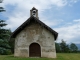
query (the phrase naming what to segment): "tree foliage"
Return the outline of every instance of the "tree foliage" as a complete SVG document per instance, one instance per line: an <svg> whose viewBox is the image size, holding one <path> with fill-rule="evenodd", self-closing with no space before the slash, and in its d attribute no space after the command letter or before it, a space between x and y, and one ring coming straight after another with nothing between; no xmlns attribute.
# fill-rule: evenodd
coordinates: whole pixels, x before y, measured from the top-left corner
<svg viewBox="0 0 80 60"><path fill-rule="evenodd" d="M1 12L5 11L3 7L0 6L0 12ZM1 4L3 0L0 0L0 2Z"/></svg>
<svg viewBox="0 0 80 60"><path fill-rule="evenodd" d="M1 20L0 18L0 54L3 54L1 55L6 54L12 53L11 52L9 43L9 39L11 32L9 29L6 29L3 27L7 25L4 20ZM0 7L0 12L1 12L5 11L3 7ZM2 3L2 0L0 0L0 3Z"/></svg>
<svg viewBox="0 0 80 60"><path fill-rule="evenodd" d="M59 52L61 52L60 48L60 44L59 43L55 43L56 47L56 51Z"/></svg>
<svg viewBox="0 0 80 60"><path fill-rule="evenodd" d="M8 29L1 28L7 24L3 23L0 23L0 54L7 54L8 51L10 51L9 39L10 37L11 31Z"/></svg>
<svg viewBox="0 0 80 60"><path fill-rule="evenodd" d="M69 44L65 44L67 43L62 39L61 43L56 43L56 52L61 53L70 53L74 52L72 53L78 52L78 47L73 43L72 42L69 46Z"/></svg>
<svg viewBox="0 0 80 60"><path fill-rule="evenodd" d="M60 44L61 50L61 52L68 52L69 51L69 47L63 39Z"/></svg>
<svg viewBox="0 0 80 60"><path fill-rule="evenodd" d="M78 51L78 47L73 43L71 43L70 46L70 50L73 52L77 52Z"/></svg>

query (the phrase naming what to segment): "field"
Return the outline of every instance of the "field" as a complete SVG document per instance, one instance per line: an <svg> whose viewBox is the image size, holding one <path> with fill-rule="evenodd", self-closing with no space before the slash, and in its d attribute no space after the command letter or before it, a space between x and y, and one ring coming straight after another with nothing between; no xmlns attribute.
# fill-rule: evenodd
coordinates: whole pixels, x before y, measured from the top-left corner
<svg viewBox="0 0 80 60"><path fill-rule="evenodd" d="M0 60L80 60L80 53L57 53L57 58L52 59L54 58L27 58L15 57L12 55L0 55Z"/></svg>

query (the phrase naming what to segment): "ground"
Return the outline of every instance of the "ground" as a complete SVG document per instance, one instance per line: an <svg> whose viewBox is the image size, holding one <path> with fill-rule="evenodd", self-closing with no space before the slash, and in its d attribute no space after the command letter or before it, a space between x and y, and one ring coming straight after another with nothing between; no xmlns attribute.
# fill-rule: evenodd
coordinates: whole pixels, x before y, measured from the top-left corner
<svg viewBox="0 0 80 60"><path fill-rule="evenodd" d="M53 59L54 58L27 58L15 57L12 55L0 55L0 60L80 60L80 53L57 53L57 58Z"/></svg>

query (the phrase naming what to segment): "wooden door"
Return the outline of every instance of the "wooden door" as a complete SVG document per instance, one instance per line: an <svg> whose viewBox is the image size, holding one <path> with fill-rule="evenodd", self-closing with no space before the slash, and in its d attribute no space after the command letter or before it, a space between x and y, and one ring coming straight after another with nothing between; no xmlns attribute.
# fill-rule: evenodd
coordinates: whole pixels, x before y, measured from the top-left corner
<svg viewBox="0 0 80 60"><path fill-rule="evenodd" d="M41 50L40 45L36 43L32 43L29 47L29 57L41 57Z"/></svg>

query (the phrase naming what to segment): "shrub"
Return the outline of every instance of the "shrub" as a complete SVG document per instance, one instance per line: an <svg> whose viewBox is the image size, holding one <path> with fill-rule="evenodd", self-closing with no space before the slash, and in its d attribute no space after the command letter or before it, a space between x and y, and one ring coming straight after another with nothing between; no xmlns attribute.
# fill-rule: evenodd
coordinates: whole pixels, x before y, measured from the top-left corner
<svg viewBox="0 0 80 60"><path fill-rule="evenodd" d="M6 53L4 54L8 55L12 54L11 50L10 49L6 49Z"/></svg>

